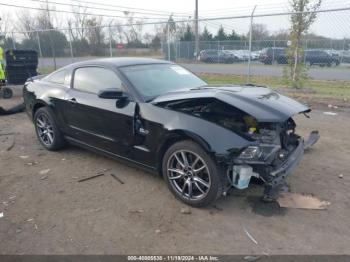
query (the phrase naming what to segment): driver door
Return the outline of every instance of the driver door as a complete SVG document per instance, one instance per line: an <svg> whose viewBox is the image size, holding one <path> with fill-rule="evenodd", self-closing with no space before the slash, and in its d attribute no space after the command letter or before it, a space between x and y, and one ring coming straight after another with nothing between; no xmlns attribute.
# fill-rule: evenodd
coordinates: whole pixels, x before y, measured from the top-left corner
<svg viewBox="0 0 350 262"><path fill-rule="evenodd" d="M67 94L66 100L66 105L63 110L64 120L68 127L68 131L71 137L91 146L120 155L125 156L129 154L129 145L133 139L133 118L135 110L135 103L131 101L122 108L116 108L116 99L107 99L99 98L97 94L102 90L110 88L114 88L123 89L122 82L115 72L110 69L96 66L76 68L73 73L73 77L71 87Z"/></svg>

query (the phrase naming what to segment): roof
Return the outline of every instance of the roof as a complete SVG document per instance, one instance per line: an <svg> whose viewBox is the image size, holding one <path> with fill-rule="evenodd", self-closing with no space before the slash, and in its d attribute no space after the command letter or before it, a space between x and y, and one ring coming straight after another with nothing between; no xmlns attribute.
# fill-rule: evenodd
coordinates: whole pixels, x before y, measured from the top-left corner
<svg viewBox="0 0 350 262"><path fill-rule="evenodd" d="M171 63L171 62L159 59L146 58L138 57L118 57L114 58L107 58L90 60L74 63L69 66L73 66L92 65L106 65L119 67L136 65L151 64L158 64L162 63L167 64Z"/></svg>

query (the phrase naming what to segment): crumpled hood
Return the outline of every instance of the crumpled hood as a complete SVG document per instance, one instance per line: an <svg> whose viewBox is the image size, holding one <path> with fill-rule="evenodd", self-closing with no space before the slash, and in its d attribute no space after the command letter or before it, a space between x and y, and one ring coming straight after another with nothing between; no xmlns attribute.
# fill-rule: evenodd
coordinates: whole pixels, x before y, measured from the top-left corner
<svg viewBox="0 0 350 262"><path fill-rule="evenodd" d="M258 122L278 122L285 121L292 116L301 113L311 112L309 108L293 99L282 95L268 88L253 86L231 86L213 87L207 86L202 88L169 93L158 97L152 101L152 104L181 100L212 97L229 104L237 108L254 117Z"/></svg>

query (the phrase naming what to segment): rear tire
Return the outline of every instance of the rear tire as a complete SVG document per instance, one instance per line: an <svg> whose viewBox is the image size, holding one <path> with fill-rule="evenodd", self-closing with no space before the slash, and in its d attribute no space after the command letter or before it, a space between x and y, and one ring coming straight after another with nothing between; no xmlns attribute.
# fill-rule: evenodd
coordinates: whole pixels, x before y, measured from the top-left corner
<svg viewBox="0 0 350 262"><path fill-rule="evenodd" d="M54 114L51 108L47 107L41 107L35 112L34 117L34 121L35 129L39 142L48 150L53 151L57 151L65 146L65 142L62 134L58 127Z"/></svg>
<svg viewBox="0 0 350 262"><path fill-rule="evenodd" d="M197 144L190 140L185 140L173 144L166 152L163 158L162 165L162 173L169 189L176 198L189 205L196 207L202 207L213 203L222 195L224 188L224 184L220 169L208 154Z"/></svg>

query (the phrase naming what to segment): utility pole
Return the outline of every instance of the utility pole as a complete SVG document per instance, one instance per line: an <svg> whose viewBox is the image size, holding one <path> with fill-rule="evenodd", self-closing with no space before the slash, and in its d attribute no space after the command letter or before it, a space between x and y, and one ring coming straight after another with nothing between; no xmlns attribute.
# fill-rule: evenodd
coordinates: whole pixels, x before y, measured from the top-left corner
<svg viewBox="0 0 350 262"><path fill-rule="evenodd" d="M167 58L169 58L166 60L171 61L171 51L170 36L170 24L168 21L167 30L167 46L168 56Z"/></svg>
<svg viewBox="0 0 350 262"><path fill-rule="evenodd" d="M252 38L253 22L254 14L257 6L255 5L253 10L251 14L250 24L249 41L249 52L248 65L248 69L247 84L250 84L251 70L251 59L252 43Z"/></svg>
<svg viewBox="0 0 350 262"><path fill-rule="evenodd" d="M109 45L110 57L113 57L112 42L112 36L111 25L113 21L113 19L109 24L109 28L108 26L109 32Z"/></svg>
<svg viewBox="0 0 350 262"><path fill-rule="evenodd" d="M52 53L53 57L54 66L54 70L56 70L57 67L56 62L56 57L54 45L52 38L52 34L51 36L52 31L49 29L53 29L53 24L52 26L51 24L51 20L49 11L49 7L48 0L46 0L47 17L48 19L48 26L49 32L48 30L49 37L51 48ZM51 26L52 28L50 28Z"/></svg>
<svg viewBox="0 0 350 262"><path fill-rule="evenodd" d="M195 57L197 60L199 53L199 37L198 20L198 0L195 0L195 51L196 57Z"/></svg>

